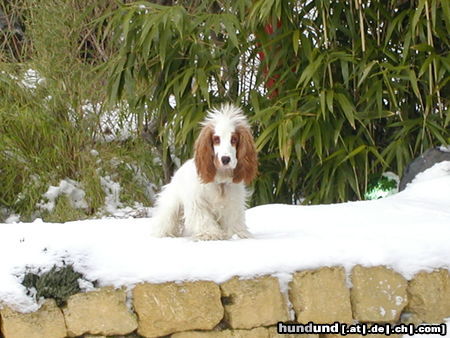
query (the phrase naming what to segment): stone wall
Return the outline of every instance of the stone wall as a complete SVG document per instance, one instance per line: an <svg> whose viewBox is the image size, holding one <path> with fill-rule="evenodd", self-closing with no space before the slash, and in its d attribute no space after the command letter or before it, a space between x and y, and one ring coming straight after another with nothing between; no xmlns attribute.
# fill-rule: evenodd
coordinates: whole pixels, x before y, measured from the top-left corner
<svg viewBox="0 0 450 338"><path fill-rule="evenodd" d="M0 310L1 320L1 332L4 338L110 337L162 337L185 338L217 337L266 338L281 336L276 333L276 324L280 322L317 323L398 323L402 322L423 323L441 323L443 318L450 317L450 273L446 270L419 273L410 281L405 280L401 275L385 267L367 267L355 266L348 277L343 268L338 267L296 272L289 283L287 292L281 292L279 280L271 275L250 279L234 278L221 284L206 281L154 284L147 283L136 285L131 292L107 287L94 291L71 296L64 307L59 308L53 300L47 300L36 313L23 314L16 312L5 306ZM312 335L297 335L306 338L313 338ZM287 338L295 335L282 335Z"/></svg>

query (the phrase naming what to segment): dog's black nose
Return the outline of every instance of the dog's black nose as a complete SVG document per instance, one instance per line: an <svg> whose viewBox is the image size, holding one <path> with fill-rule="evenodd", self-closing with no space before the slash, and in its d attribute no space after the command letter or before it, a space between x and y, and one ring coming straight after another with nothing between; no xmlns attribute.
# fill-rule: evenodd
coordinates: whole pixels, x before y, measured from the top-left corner
<svg viewBox="0 0 450 338"><path fill-rule="evenodd" d="M222 164L225 165L229 164L231 160L232 159L228 156L222 156L221 159Z"/></svg>

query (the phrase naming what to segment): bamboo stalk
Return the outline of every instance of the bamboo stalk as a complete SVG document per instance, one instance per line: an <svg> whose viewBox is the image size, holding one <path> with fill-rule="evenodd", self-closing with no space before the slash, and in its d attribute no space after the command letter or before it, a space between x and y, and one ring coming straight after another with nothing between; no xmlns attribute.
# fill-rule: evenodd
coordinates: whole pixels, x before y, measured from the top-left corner
<svg viewBox="0 0 450 338"><path fill-rule="evenodd" d="M380 30L381 32L380 23L380 15L379 8L377 8L377 25L376 29L377 41L377 46L379 47L381 42L380 41Z"/></svg>
<svg viewBox="0 0 450 338"><path fill-rule="evenodd" d="M432 40L430 22L429 14L428 1L426 0L425 3L425 9L427 24L427 42L431 47L432 45ZM432 95L433 85L433 81L432 64L430 63L428 68L429 78L429 93L431 97ZM426 115L429 112L425 111ZM431 55L431 52L429 52L429 55Z"/></svg>
<svg viewBox="0 0 450 338"><path fill-rule="evenodd" d="M438 81L437 72L437 65L435 60L429 65L429 79L430 77L429 85L430 95L432 95L433 85L433 78L434 80L434 84L436 85ZM425 0L425 8L427 23L427 42L430 46L434 47L432 32L431 22L429 13L429 9L428 0ZM437 97L438 103L438 108L441 119L443 117L441 97L439 88L436 88ZM431 52L428 53L431 55Z"/></svg>
<svg viewBox="0 0 450 338"><path fill-rule="evenodd" d="M324 45L326 49L328 49L330 45L329 38L328 40L327 26L326 17L326 13L324 9L324 7L322 4L322 18L324 29L324 40L325 38ZM333 82L334 83L332 75L330 63L328 63L327 68L328 73L329 77L330 85L332 87L334 86Z"/></svg>
<svg viewBox="0 0 450 338"><path fill-rule="evenodd" d="M329 43L327 31L327 25L325 17L325 13L324 6L322 3L322 18L324 29L324 37L325 43L324 41L325 48L327 48L328 50Z"/></svg>
<svg viewBox="0 0 450 338"><path fill-rule="evenodd" d="M362 52L364 53L366 49L365 42L364 26L362 8L362 0L355 0L356 2L356 8L358 9L359 13L359 19L360 31L362 48Z"/></svg>
<svg viewBox="0 0 450 338"><path fill-rule="evenodd" d="M356 58L355 57L355 38L353 34L351 37L351 47L352 59ZM353 77L353 89L352 87L353 96L355 96L357 85L357 76ZM354 16L353 3L354 2L350 1L350 9L351 17L353 20ZM355 68L355 64L352 62L351 64L352 68L352 72L354 72Z"/></svg>

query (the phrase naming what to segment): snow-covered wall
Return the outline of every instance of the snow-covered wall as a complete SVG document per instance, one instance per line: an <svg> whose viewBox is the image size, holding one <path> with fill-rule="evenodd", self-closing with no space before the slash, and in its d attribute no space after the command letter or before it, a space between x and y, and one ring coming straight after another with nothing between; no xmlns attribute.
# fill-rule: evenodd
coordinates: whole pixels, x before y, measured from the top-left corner
<svg viewBox="0 0 450 338"><path fill-rule="evenodd" d="M246 219L252 238L221 241L195 241L189 238L154 238L150 237L152 218L103 219L54 224L40 221L0 225L0 299L1 331L4 338L41 337L47 338L93 334L106 336L127 334L136 331L144 337L171 336L176 337L272 337L276 335L276 327L289 329L278 322L319 323L439 323L450 316L450 161L437 164L420 175L400 193L378 200L314 206L264 205L247 210ZM66 304L59 308L54 301L41 299L34 287L24 287L24 279L30 272L41 276L50 270L70 266L83 278L75 279L83 293L72 295ZM350 327L358 331L361 326Z"/></svg>
<svg viewBox="0 0 450 338"><path fill-rule="evenodd" d="M332 324L327 327L317 325L314 329L330 330L339 329L340 333L374 328L386 330L386 323L392 324L389 329L423 329L420 323L442 323L446 317L450 317L450 273L443 269L432 272L421 272L409 281L393 270L380 266L367 268L358 265L353 268L349 277L342 267L326 267L315 270L299 271L290 276L265 276L249 279L234 278L219 284L209 281L151 283L138 284L132 290L116 289L112 287L104 287L97 290L73 295L68 299L67 304L59 308L53 300L46 300L38 312L23 314L12 310L6 306L1 311L1 332L5 338L41 337L48 338L78 337L84 335L112 336L133 334L132 337L165 337L169 335L174 338L217 337L278 337L277 330L307 330L309 325L287 326L296 323ZM434 327L436 333L445 333L447 327L443 324ZM313 336L318 338L318 332L311 332ZM367 325L381 322L381 326Z"/></svg>

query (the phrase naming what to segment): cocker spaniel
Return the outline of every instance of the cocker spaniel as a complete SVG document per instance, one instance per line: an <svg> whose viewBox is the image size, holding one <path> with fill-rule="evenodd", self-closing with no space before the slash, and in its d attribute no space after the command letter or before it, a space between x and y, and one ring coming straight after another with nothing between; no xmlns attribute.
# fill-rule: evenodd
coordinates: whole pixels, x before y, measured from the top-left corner
<svg viewBox="0 0 450 338"><path fill-rule="evenodd" d="M199 240L215 240L228 239L236 235L240 238L248 238L250 234L247 229L245 219L246 202L249 196L246 185L250 184L257 174L257 153L249 124L241 109L230 104L226 104L217 109L211 109L202 123L203 127L196 141L194 158L187 161L178 169L172 178L170 183L164 186L158 197L156 205L156 213L153 219L153 235L159 237L189 236Z"/></svg>

